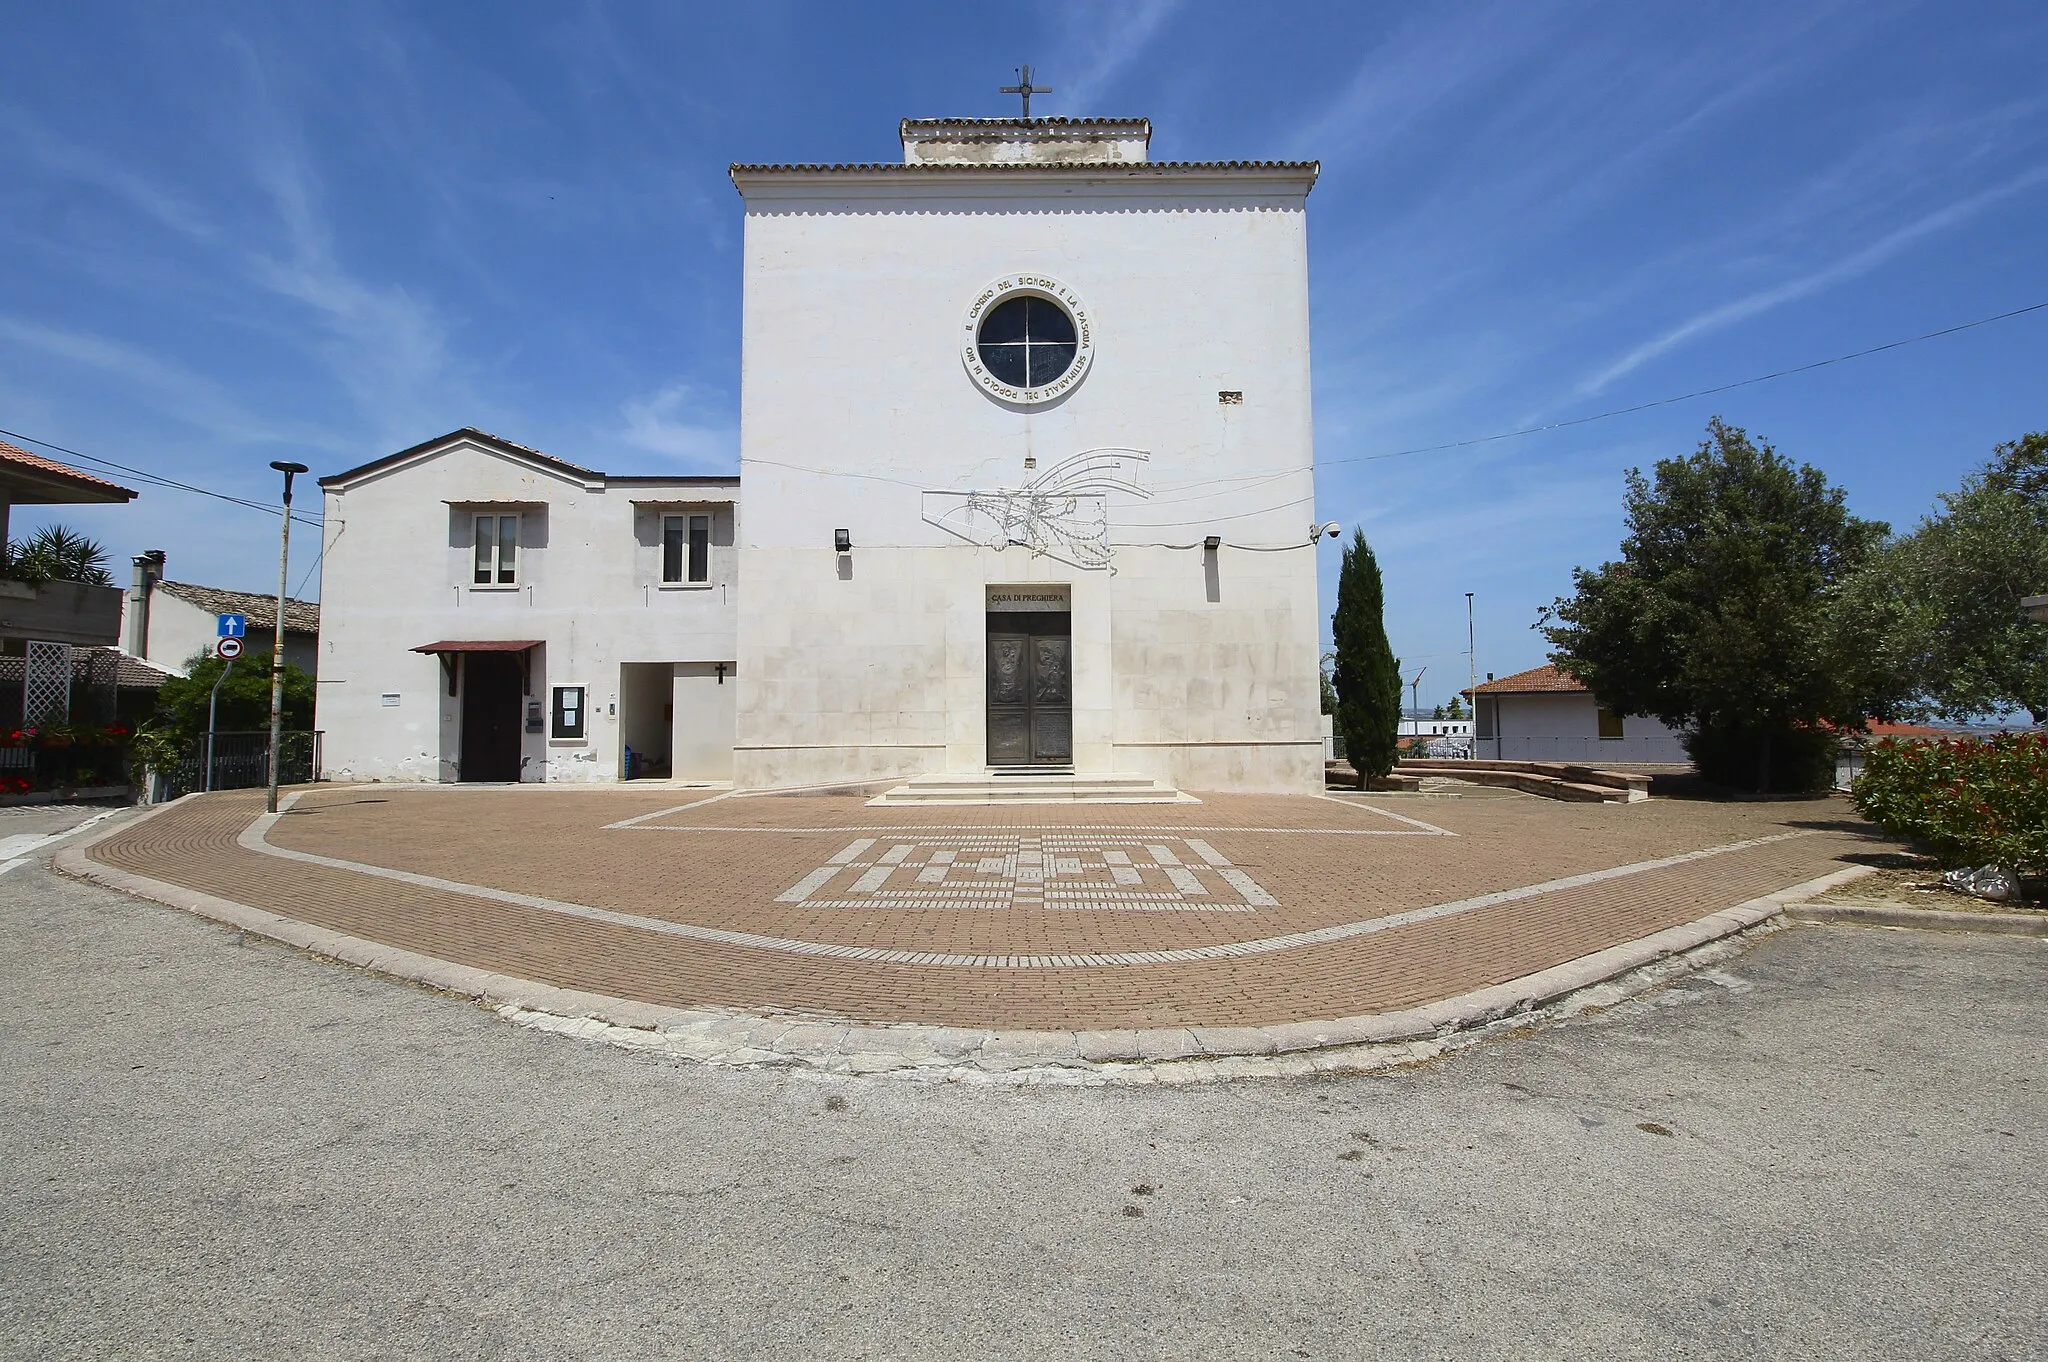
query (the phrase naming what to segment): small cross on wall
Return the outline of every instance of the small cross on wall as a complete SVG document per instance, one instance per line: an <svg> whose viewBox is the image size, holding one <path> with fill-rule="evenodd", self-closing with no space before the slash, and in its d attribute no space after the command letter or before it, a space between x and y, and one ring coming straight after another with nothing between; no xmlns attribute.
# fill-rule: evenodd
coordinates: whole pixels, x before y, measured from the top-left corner
<svg viewBox="0 0 2048 1362"><path fill-rule="evenodd" d="M1028 64L1018 68L1019 84L1001 87L999 93L1020 95L1022 103L1022 118L1028 121L1030 117L1030 99L1033 94L1052 93L1051 87L1034 86L1032 68Z"/></svg>

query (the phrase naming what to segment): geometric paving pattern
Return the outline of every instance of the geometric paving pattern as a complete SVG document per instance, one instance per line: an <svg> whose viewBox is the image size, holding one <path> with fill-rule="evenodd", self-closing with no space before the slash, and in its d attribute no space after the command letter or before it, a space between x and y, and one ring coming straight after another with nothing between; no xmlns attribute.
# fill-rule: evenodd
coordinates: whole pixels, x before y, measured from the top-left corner
<svg viewBox="0 0 2048 1362"><path fill-rule="evenodd" d="M1812 878L1883 846L1841 801L1796 806L1657 799L1629 806L1559 804L1537 799L1424 803L1432 824L1353 800L1213 795L1205 804L1129 811L1088 807L938 811L890 819L853 796L730 797L683 810L633 792L423 791L370 786L305 791L272 830L243 791L192 797L122 828L87 854L106 866L261 907L350 937L561 988L657 1004L1023 1030L1260 1025L1399 1010L1531 974Z"/></svg>
<svg viewBox="0 0 2048 1362"><path fill-rule="evenodd" d="M919 833L855 839L776 897L778 902L816 908L915 909L1251 912L1279 901L1202 838L1151 834L1137 836L1078 830L1040 833L988 832Z"/></svg>

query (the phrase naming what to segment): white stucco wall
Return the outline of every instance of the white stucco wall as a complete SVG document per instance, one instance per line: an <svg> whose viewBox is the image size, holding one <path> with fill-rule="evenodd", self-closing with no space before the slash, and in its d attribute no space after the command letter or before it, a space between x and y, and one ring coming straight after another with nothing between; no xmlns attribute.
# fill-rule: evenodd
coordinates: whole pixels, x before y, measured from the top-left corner
<svg viewBox="0 0 2048 1362"><path fill-rule="evenodd" d="M549 685L580 683L589 686L589 734L579 741L524 734L522 780L581 781L617 779L624 741L620 713L622 663L731 663L735 657L737 480L585 479L466 437L455 437L418 455L327 488L318 724L325 731L326 774L338 780L453 780L459 773L461 700L449 693L441 662L412 648L448 639L541 640L532 653L531 696L546 706ZM659 514L706 510L715 514L708 585L662 586ZM471 584L473 516L502 510L522 513L517 584L509 590Z"/></svg>
<svg viewBox="0 0 2048 1362"><path fill-rule="evenodd" d="M739 554L751 604L739 622L738 783L776 788L924 772L983 770L986 585L1067 582L1072 590L1075 768L1143 772L1194 790L1318 790L1321 776L1305 218L1308 174L1132 171L1105 167L1016 178L989 171L893 176L737 175L747 202L741 453L749 503ZM1110 496L1116 572L1084 571L1023 548L976 547L926 522L924 492L1013 489L1082 451L1113 446L1147 452L1127 468L1152 497ZM1062 398L1020 411L971 383L959 354L966 308L995 280L1022 272L1054 276L1086 309L1095 349L1088 376ZM845 527L855 547L844 561L832 552L833 530ZM1212 533L1226 542L1212 558L1200 545Z"/></svg>
<svg viewBox="0 0 2048 1362"><path fill-rule="evenodd" d="M1679 734L1652 716L1624 716L1621 738L1600 738L1597 701L1590 692L1568 692L1543 694L1480 696L1480 703L1494 709L1493 722L1481 715L1476 755L1482 758L1579 762L1682 763L1689 761Z"/></svg>
<svg viewBox="0 0 2048 1362"><path fill-rule="evenodd" d="M149 662L184 676L194 655L213 653L218 637L217 615L159 588L150 593L147 648L140 655ZM317 637L291 631L285 641L285 661L310 673L315 672L318 653ZM252 623L245 636L242 666L258 664L267 669L274 640L273 630ZM121 641L125 648L130 638L129 626L135 606L133 589L124 592Z"/></svg>

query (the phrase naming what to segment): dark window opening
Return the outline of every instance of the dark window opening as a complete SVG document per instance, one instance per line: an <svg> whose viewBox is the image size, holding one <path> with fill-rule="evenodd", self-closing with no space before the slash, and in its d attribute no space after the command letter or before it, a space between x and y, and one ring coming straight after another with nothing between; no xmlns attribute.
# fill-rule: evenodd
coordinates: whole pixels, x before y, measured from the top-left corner
<svg viewBox="0 0 2048 1362"><path fill-rule="evenodd" d="M711 534L711 516L706 514L667 516L663 518L663 564L662 579L664 583L705 583L709 581L709 553Z"/></svg>
<svg viewBox="0 0 2048 1362"><path fill-rule="evenodd" d="M519 518L517 514L505 515L480 515L475 517L473 585L515 585Z"/></svg>
<svg viewBox="0 0 2048 1362"><path fill-rule="evenodd" d="M1011 386L1033 388L1047 386L1070 369L1078 351L1078 336L1073 319L1057 304L1048 299L1020 295L998 305L985 316L977 336L977 352L992 376Z"/></svg>

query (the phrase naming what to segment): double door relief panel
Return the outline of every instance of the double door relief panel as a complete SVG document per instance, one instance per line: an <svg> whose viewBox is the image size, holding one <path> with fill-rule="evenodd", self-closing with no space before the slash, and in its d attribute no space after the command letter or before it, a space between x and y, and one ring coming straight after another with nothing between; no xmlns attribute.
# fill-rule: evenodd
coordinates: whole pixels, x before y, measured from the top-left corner
<svg viewBox="0 0 2048 1362"><path fill-rule="evenodd" d="M992 612L987 615L987 763L992 766L1070 765L1072 761L1072 658L1070 614L1049 612L1008 614Z"/></svg>

